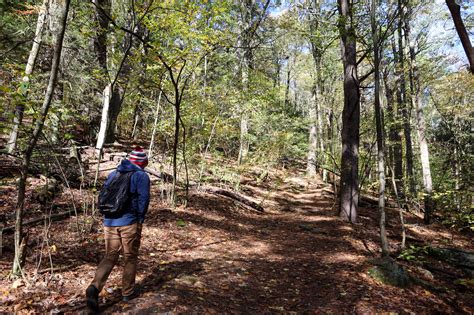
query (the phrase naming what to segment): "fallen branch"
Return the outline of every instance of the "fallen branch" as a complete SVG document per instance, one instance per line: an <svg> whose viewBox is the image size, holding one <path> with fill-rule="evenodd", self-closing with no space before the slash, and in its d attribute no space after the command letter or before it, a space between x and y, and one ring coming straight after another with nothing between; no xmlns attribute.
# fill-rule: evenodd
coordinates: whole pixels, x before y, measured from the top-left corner
<svg viewBox="0 0 474 315"><path fill-rule="evenodd" d="M220 188L207 186L206 187L202 187L202 190L206 192L210 193L227 197L237 201L251 208L260 212L264 212L264 208L260 205L250 200L246 197L236 192L234 192Z"/></svg>
<svg viewBox="0 0 474 315"><path fill-rule="evenodd" d="M33 219L23 222L23 226L35 225L39 223L44 222L45 219L50 219L51 221L55 221L59 220L75 215L74 210L69 210L71 211L68 211L51 215L49 218L42 217L40 218ZM3 233L9 232L13 232L15 230L15 226L11 226L7 227L3 227ZM82 212L81 209L77 209L78 213Z"/></svg>
<svg viewBox="0 0 474 315"><path fill-rule="evenodd" d="M153 169L147 168L145 168L144 171L168 183L172 182L173 176L165 172L161 172ZM100 169L99 172L104 172L114 170L116 169L115 165L114 167L104 169ZM95 172L95 170L88 170L87 173Z"/></svg>
<svg viewBox="0 0 474 315"><path fill-rule="evenodd" d="M173 181L173 177L172 175L165 172L161 172L153 169L147 168L143 169L148 173L157 177L161 179L165 182L170 183Z"/></svg>
<svg viewBox="0 0 474 315"><path fill-rule="evenodd" d="M68 265L65 266L61 266L52 268L47 268L40 270L36 273L41 274L42 274L50 272L66 271L73 268L80 266L80 264L78 263L74 264Z"/></svg>

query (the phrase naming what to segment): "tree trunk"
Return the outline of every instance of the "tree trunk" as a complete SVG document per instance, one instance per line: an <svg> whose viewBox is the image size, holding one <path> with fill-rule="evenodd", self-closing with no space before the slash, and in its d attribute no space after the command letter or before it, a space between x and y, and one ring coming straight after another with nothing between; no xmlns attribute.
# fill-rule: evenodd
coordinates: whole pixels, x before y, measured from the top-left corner
<svg viewBox="0 0 474 315"><path fill-rule="evenodd" d="M117 85L113 87L109 108L109 116L106 134L106 138L105 143L114 143L116 136L116 125L118 117L122 107L123 99L124 94L122 89Z"/></svg>
<svg viewBox="0 0 474 315"><path fill-rule="evenodd" d="M25 100L28 97L27 92L29 87L30 77L31 73L32 75L33 70L42 40L42 36L44 27L48 14L48 0L43 0L42 6L41 6L37 21L35 34L31 50L28 59L25 71L25 74L22 80L22 85L24 85L23 92L23 96ZM21 126L24 113L24 104L23 103L16 105L15 113L12 130L10 134L8 142L6 147L8 153L12 153L16 148L19 130L20 126Z"/></svg>
<svg viewBox="0 0 474 315"><path fill-rule="evenodd" d="M106 136L107 127L109 123L108 121L109 115L109 111L111 96L111 88L112 88L111 84L108 84L105 88L103 92L103 102L101 119L99 133L97 137L96 150L101 150L102 149L105 142Z"/></svg>
<svg viewBox="0 0 474 315"><path fill-rule="evenodd" d="M159 94L156 108L154 122L152 132L149 149L148 152L149 159L151 160L153 156L153 151L155 139L156 132L159 116L160 109L161 107L161 103L162 91L161 88Z"/></svg>
<svg viewBox="0 0 474 315"><path fill-rule="evenodd" d="M99 64L103 70L105 75L107 71L107 36L108 26L109 22L105 14L110 14L110 0L93 0L95 7L95 17L98 27L96 31L96 36L94 39L94 48Z"/></svg>
<svg viewBox="0 0 474 315"><path fill-rule="evenodd" d="M62 4L61 16L59 18L59 28L56 33L53 33L55 40L54 52L50 76L44 100L34 129L23 157L21 168L21 174L19 182L16 210L15 237L15 253L12 271L12 275L17 276L21 274L21 258L23 254L21 249L21 245L23 237L23 213L25 198L27 176L32 154L40 135L51 104L57 80L63 42L66 26L68 11L69 13L70 0L63 0L57 4Z"/></svg>
<svg viewBox="0 0 474 315"><path fill-rule="evenodd" d="M173 179L171 197L172 206L174 207L176 204L176 198L177 176L177 152L179 143L180 123L180 110L179 97L178 94L175 98L175 130L174 134L173 153ZM176 93L178 93L176 88Z"/></svg>
<svg viewBox="0 0 474 315"><path fill-rule="evenodd" d="M308 176L315 176L317 172L317 157L318 141L317 126L316 99L316 94L314 90L312 100L315 101L310 104L309 113L310 124L309 129L309 144L308 149L307 168L307 172ZM313 90L316 88L314 86Z"/></svg>
<svg viewBox="0 0 474 315"><path fill-rule="evenodd" d="M410 121L411 115L411 105L407 98L405 68L405 47L403 30L406 19L405 10L406 5L406 0L398 0L399 19L398 30L398 51L399 73L400 101L398 110L400 111L403 122L403 126L405 145L405 162L406 176L408 183L410 193L414 196L416 195L416 187L413 169L414 168L413 157L413 153L411 131L411 125Z"/></svg>
<svg viewBox="0 0 474 315"><path fill-rule="evenodd" d="M130 7L128 0L122 1L98 0L94 0L96 7L96 16L99 26L95 40L95 49L99 63L108 77L108 83L104 90L104 96L109 95L108 99L104 98L103 106L108 107L107 110L102 109L102 115L107 114L107 117L102 116L100 130L98 135L96 148L100 150L104 143L113 143L115 139L116 124L118 116L121 110L124 96L124 86L128 80L127 76L129 69L127 62L128 58L133 42L133 37L129 34L125 35L122 43L118 43L113 41L107 47L107 40L108 22L107 15L113 15L118 16L116 20L127 28L131 26L131 19L128 15L128 11ZM119 62L115 62L113 56L118 51L124 54ZM120 81L121 78L125 78L125 83Z"/></svg>
<svg viewBox="0 0 474 315"><path fill-rule="evenodd" d="M338 0L338 7L341 18L339 27L341 39L341 43L344 72L344 106L342 116L342 146L341 167L340 190L340 204L339 213L342 218L353 223L357 222L357 215L359 195L358 161L359 157L360 103L360 98L359 83L357 73L356 46L356 39L355 30L352 24L352 2L345 0Z"/></svg>
<svg viewBox="0 0 474 315"><path fill-rule="evenodd" d="M415 45L414 41L410 41L409 34L410 36L410 26L407 20L406 31L406 35L409 42L410 70L412 101L412 105L416 110L417 129L422 169L424 193L424 220L426 224L429 224L431 220L431 215L433 211L432 188L432 182L430 165L428 144L426 138L426 132L425 121L423 111L423 106L420 97L420 88L419 76L416 61Z"/></svg>
<svg viewBox="0 0 474 315"><path fill-rule="evenodd" d="M289 94L290 90L291 74L291 70L290 63L291 58L289 56L287 59L287 70L286 74L287 74L285 89L285 98L284 100L285 110L289 110L290 108L290 98Z"/></svg>
<svg viewBox="0 0 474 315"><path fill-rule="evenodd" d="M421 159L423 179L424 191L424 212L425 210L424 219L425 223L429 224L431 220L431 216L433 211L432 188L432 181L430 165L428 144L426 138L424 114L423 113L423 108L420 100L418 98L417 103L417 125Z"/></svg>
<svg viewBox="0 0 474 315"><path fill-rule="evenodd" d="M378 0L372 0L371 7L371 26L373 46L374 62L374 83L375 87L374 92L374 105L376 124L377 152L377 168L379 183L378 207L379 211L379 223L382 253L384 257L389 255L389 247L386 230L385 198L385 188L386 184L385 175L385 155L384 137L380 98L380 48L379 29L376 14L378 4Z"/></svg>
<svg viewBox="0 0 474 315"><path fill-rule="evenodd" d="M239 0L239 8L241 12L241 18L239 22L240 31L237 51L240 63L240 68L243 98L244 99L243 104L240 109L241 114L240 129L240 144L238 162L240 165L245 160L249 152L249 147L250 147L248 134L249 130L249 111L247 103L249 96L250 69L252 69L252 51L251 44L252 40L255 35L259 25L263 21L267 9L270 3L270 0L266 0L262 7L256 4L256 1L250 0ZM252 18L256 17L255 22Z"/></svg>
<svg viewBox="0 0 474 315"><path fill-rule="evenodd" d="M391 145L391 149L393 166L396 185L396 189L401 200L405 199L404 189L403 166L403 158L401 132L401 127L399 122L400 116L395 106L394 97L394 88L390 86L387 73L384 79L387 102L387 112L389 127L389 138ZM402 100L400 89L397 89L396 98L398 106L399 108L401 106ZM392 41L392 48L396 65L398 61L396 45L394 41ZM395 71L395 75L397 78L397 86L399 81L399 70L396 66Z"/></svg>
<svg viewBox="0 0 474 315"><path fill-rule="evenodd" d="M468 60L469 64L470 73L474 74L474 50L470 40L469 35L464 24L460 13L460 9L461 9L459 4L457 4L455 0L446 0L446 3L450 12L457 32L460 39Z"/></svg>
<svg viewBox="0 0 474 315"><path fill-rule="evenodd" d="M313 90L313 94L314 106L312 103L310 110L310 145L308 155L308 172L310 175L316 173L318 163L323 163L322 155L324 154L323 123L321 108L322 101L322 74L321 69L323 53L324 53L319 33L319 23L321 19L321 15L320 0L312 0L310 3L310 19L309 21L311 50L313 59L315 66L315 78ZM323 180L327 181L327 170L323 168ZM309 168L311 159L311 162L313 169ZM318 149L319 151L319 158L318 155Z"/></svg>
<svg viewBox="0 0 474 315"><path fill-rule="evenodd" d="M249 54L248 50L250 49L248 39L242 40L243 50L241 64L241 79L243 94L244 103L241 109L240 134L240 146L238 159L238 163L241 164L246 158L248 154L249 150L248 132L249 118L247 106L247 102L249 95L248 91L249 83L249 75L250 65Z"/></svg>

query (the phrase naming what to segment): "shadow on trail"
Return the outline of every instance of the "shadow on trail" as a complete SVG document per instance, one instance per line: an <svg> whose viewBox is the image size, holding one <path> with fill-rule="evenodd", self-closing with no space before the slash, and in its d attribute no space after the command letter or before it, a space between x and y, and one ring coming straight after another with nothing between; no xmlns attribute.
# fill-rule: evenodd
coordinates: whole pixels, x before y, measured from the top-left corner
<svg viewBox="0 0 474 315"><path fill-rule="evenodd" d="M345 223L335 215L333 198L322 195L319 188L309 189L303 186L286 193L288 187L282 186L266 202L267 210L263 215L241 207L231 199L203 193L192 194L187 208L183 210L160 209L156 207L148 213L139 269L146 274L141 284L143 288L141 296L127 304L120 302L120 296L114 297L105 306L104 313L124 312L134 314L166 313L173 314L192 313L207 314L236 313L240 314L285 313L364 313L401 311L425 313L433 309L433 301L413 289L404 290L379 284L371 280L367 274L369 259L379 255L379 237L377 227L377 210L370 208L360 208L360 222L356 224ZM388 218L391 223L389 236L393 239L398 237L397 211L388 211ZM261 201L265 196L256 194L254 198ZM442 312L450 309L438 308Z"/></svg>
<svg viewBox="0 0 474 315"><path fill-rule="evenodd" d="M337 309L349 311L365 294L367 287L364 283L364 279L356 276L365 268L358 259L367 252L342 237L352 228L332 215L332 211L324 210L322 215L317 216L317 209L312 200L302 201L295 206L295 211L303 213L302 207L310 207L316 213L306 215L277 213L258 215L237 207L233 201L209 195L198 195L193 195L187 211L173 211L165 209L154 213L148 223L149 227L158 229L167 223L171 225L179 220L185 221L190 227L203 231L216 231L225 235L229 240L230 244L202 244L202 248L197 244L176 249L184 255L200 257L204 269L173 275L168 288L161 285L152 285L150 291L156 293L148 298L139 299L128 308L120 309L142 314L154 311L177 313L263 313L295 310L305 312L318 310L325 311ZM292 200L284 199L285 203L292 203ZM176 230L186 234L186 230Z"/></svg>
<svg viewBox="0 0 474 315"><path fill-rule="evenodd" d="M157 293L169 282L181 277L194 274L202 270L203 259L196 259L198 260L173 262L165 265L156 266L145 276L144 281L137 283L141 290L140 296L133 300L132 303L127 303L121 302L121 296L118 295L113 297L109 302L101 306L101 309L104 314L113 313L119 310L122 312L128 312L136 309L136 304L140 303L140 314L146 314L156 309L155 303L149 303L149 299L150 293Z"/></svg>

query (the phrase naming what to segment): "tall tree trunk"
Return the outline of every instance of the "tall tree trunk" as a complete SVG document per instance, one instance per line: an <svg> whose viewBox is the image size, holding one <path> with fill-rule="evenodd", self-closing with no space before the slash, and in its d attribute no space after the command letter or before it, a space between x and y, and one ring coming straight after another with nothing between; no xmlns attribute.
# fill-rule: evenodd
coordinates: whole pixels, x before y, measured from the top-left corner
<svg viewBox="0 0 474 315"><path fill-rule="evenodd" d="M104 95L109 95L108 100L104 97L102 115L107 115L106 117L102 116L101 123L96 145L96 149L100 151L105 143L114 143L117 118L121 110L124 97L124 92L125 88L122 86L127 84L128 80L127 76L129 69L127 62L133 42L133 35L126 34L122 43L113 42L107 47L107 25L108 21L107 16L117 15L117 22L128 28L131 26L131 19L128 15L128 11L130 7L128 0L115 1L105 0L94 0L97 9L96 16L99 26L95 41L95 46L98 60L107 75L109 81L104 90ZM119 62L114 61L113 55L115 51L123 52L123 56ZM119 80L125 78L125 83ZM107 106L107 110L103 109Z"/></svg>
<svg viewBox="0 0 474 315"><path fill-rule="evenodd" d="M291 74L291 68L290 63L291 57L288 57L287 60L287 69L286 76L287 74L285 89L285 97L284 102L285 106L285 110L289 110L290 108L290 92Z"/></svg>
<svg viewBox="0 0 474 315"><path fill-rule="evenodd" d="M309 128L309 144L308 149L307 168L307 172L308 176L315 176L317 172L317 156L318 144L317 121L317 110L316 105L317 99L316 92L316 88L314 85L313 89L312 102L310 103L309 112L310 125Z"/></svg>
<svg viewBox="0 0 474 315"><path fill-rule="evenodd" d="M32 154L38 140L41 134L52 100L57 80L64 36L66 28L67 18L70 4L70 0L57 0L56 4L62 5L61 17L58 17L59 23L59 28L56 33L53 33L55 41L54 51L50 76L44 100L35 127L31 136L24 154L21 166L21 173L19 181L18 193L16 209L16 214L15 233L14 237L15 241L15 252L12 270L12 275L17 276L21 274L21 259L23 255L21 245L23 238L23 213L25 197L27 176Z"/></svg>
<svg viewBox="0 0 474 315"><path fill-rule="evenodd" d="M322 156L324 153L323 126L323 121L321 109L322 99L322 75L321 71L322 65L323 49L321 39L319 33L319 24L321 16L320 0L311 0L309 7L310 14L309 17L310 40L312 56L315 66L315 78L313 88L313 102L315 103L310 105L310 125L308 159L308 174L313 175L316 173L318 164L323 162ZM326 169L323 169L323 178L325 182L327 179L327 173ZM319 151L319 158L318 155L318 149Z"/></svg>
<svg viewBox="0 0 474 315"><path fill-rule="evenodd" d="M48 4L49 0L43 0L39 13L36 26L35 34L25 70L25 74L22 80L23 90L23 97L26 101L30 80L30 75L32 74L42 40L42 36L44 27L48 14ZM9 139L7 145L7 149L8 153L12 153L16 148L19 130L20 126L21 126L24 113L24 103L22 102L16 106L12 130L10 134Z"/></svg>
<svg viewBox="0 0 474 315"><path fill-rule="evenodd" d="M134 141L138 140L138 137L140 133L139 131L143 126L143 119L141 113L140 107L140 103L142 102L138 101L134 109L134 121L133 128L131 136Z"/></svg>
<svg viewBox="0 0 474 315"><path fill-rule="evenodd" d="M374 92L374 105L376 124L377 152L377 168L379 183L379 194L378 198L379 218L379 223L382 253L384 257L389 255L389 247L386 230L385 198L385 188L386 184L385 175L385 155L384 137L381 106L380 101L380 46L379 29L376 15L376 11L379 4L377 0L372 0L371 7L371 26L373 46L374 64L374 83L375 87Z"/></svg>
<svg viewBox="0 0 474 315"><path fill-rule="evenodd" d="M111 4L110 1L112 0L93 0L95 7L95 19L99 28L96 31L96 35L94 39L94 48L99 64L103 70L105 75L107 75L107 36L109 20L107 19L107 15L110 15Z"/></svg>
<svg viewBox="0 0 474 315"><path fill-rule="evenodd" d="M122 88L118 84L113 87L109 108L109 117L106 135L105 143L112 143L115 141L116 135L117 120L121 110L123 102L124 92Z"/></svg>
<svg viewBox="0 0 474 315"><path fill-rule="evenodd" d="M180 107L178 97L176 98L175 99L176 103L175 104L175 124L173 150L173 181L172 185L171 198L173 208L176 204L176 197L177 175L177 152L179 143L180 123Z"/></svg>
<svg viewBox="0 0 474 315"><path fill-rule="evenodd" d="M406 38L409 44L409 56L410 84L412 107L416 109L417 131L420 150L420 155L422 167L424 194L424 220L426 224L429 224L431 220L431 215L433 211L432 188L432 181L430 165L428 144L426 138L426 129L422 103L420 97L420 86L419 77L416 60L415 41L410 39L410 25L407 18L406 25ZM408 9L408 16L411 16L411 6Z"/></svg>
<svg viewBox="0 0 474 315"><path fill-rule="evenodd" d="M339 25L344 73L344 106L342 116L342 131L341 135L342 141L341 173L340 184L340 204L339 213L342 218L353 223L357 222L357 215L359 196L359 185L358 170L360 131L360 97L359 84L357 72L356 47L356 38L355 31L352 21L352 15L353 11L352 2L348 0L338 0L338 9L340 14Z"/></svg>
<svg viewBox="0 0 474 315"><path fill-rule="evenodd" d="M401 200L405 200L403 169L403 156L402 145L400 117L400 111L398 110L402 103L402 95L399 88L396 89L396 101L398 108L396 108L394 100L394 88L390 86L388 74L384 79L387 102L387 113L389 125L389 138L391 145L391 149L393 160L393 166L397 192ZM395 42L393 39L392 44L392 49L396 65L395 69L396 83L398 85L400 81L400 70L398 66L398 56Z"/></svg>
<svg viewBox="0 0 474 315"><path fill-rule="evenodd" d="M398 110L400 111L403 122L403 126L405 145L405 161L406 177L408 181L409 190L412 195L416 195L416 187L413 169L414 169L412 141L410 120L411 116L411 104L407 99L405 68L405 46L403 30L406 19L405 8L406 10L406 0L398 0L399 19L398 28L398 50L399 72L399 85L401 97Z"/></svg>
<svg viewBox="0 0 474 315"><path fill-rule="evenodd" d="M457 150L457 146L455 143L454 150L454 166L455 186L455 201L457 213L461 212L461 206L460 187L461 169L460 165L458 149Z"/></svg>
<svg viewBox="0 0 474 315"><path fill-rule="evenodd" d="M325 150L325 142L323 128L324 122L323 118L322 101L322 94L320 90L319 95L319 100L316 105L317 121L317 128L319 136L319 149L320 151L318 159L319 159L320 163L324 164ZM326 168L325 166L322 171L323 182L327 182L327 178L328 172ZM322 84L321 79L319 85L321 86ZM319 71L320 73L321 69L319 66Z"/></svg>
<svg viewBox="0 0 474 315"><path fill-rule="evenodd" d="M149 159L151 160L153 156L153 152L155 139L156 132L159 116L161 106L161 102L162 92L161 87L160 89L159 95L158 97L153 126L152 132L149 149L148 151Z"/></svg>
<svg viewBox="0 0 474 315"><path fill-rule="evenodd" d="M468 60L469 64L470 73L474 74L474 49L469 38L469 35L467 31L461 16L460 10L461 8L459 4L457 4L455 0L445 0L450 12L457 32L460 39Z"/></svg>
<svg viewBox="0 0 474 315"><path fill-rule="evenodd" d="M249 116L247 107L247 103L249 95L248 89L249 87L250 55L249 48L250 43L246 36L247 31L243 31L244 38L241 42L243 51L241 55L241 81L243 93L244 103L241 109L240 132L240 146L239 150L238 163L241 164L246 158L248 154L249 150L248 132L249 128ZM249 23L251 22L244 21L244 23Z"/></svg>
<svg viewBox="0 0 474 315"><path fill-rule="evenodd" d="M420 149L420 156L421 160L422 168L424 191L424 220L426 224L430 223L433 210L432 187L432 181L429 154L428 144L426 138L426 132L425 121L423 111L423 107L418 96L417 103L417 112L416 110L418 138Z"/></svg>
<svg viewBox="0 0 474 315"><path fill-rule="evenodd" d="M112 84L108 84L105 88L103 92L103 100L102 113L101 117L99 133L97 137L96 150L101 150L102 149L105 142L106 136L106 132L109 121L108 116L109 118L109 110L111 97L112 93L111 88L112 90Z"/></svg>
<svg viewBox="0 0 474 315"><path fill-rule="evenodd" d="M254 0L239 0L239 8L241 12L241 18L239 22L240 31L238 43L239 48L237 49L238 57L240 64L241 81L243 94L244 103L240 110L241 114L240 129L240 144L238 162L240 164L245 160L249 152L250 147L248 134L249 130L249 124L250 116L248 106L250 74L250 70L253 69L252 52L251 44L259 25L265 17L266 12L270 3L270 0L266 0L261 8Z"/></svg>

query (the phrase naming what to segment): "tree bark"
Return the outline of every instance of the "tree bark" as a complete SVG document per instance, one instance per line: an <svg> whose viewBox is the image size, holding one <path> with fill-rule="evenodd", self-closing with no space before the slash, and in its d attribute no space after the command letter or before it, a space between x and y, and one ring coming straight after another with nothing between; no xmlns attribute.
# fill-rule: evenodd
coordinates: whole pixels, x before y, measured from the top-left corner
<svg viewBox="0 0 474 315"><path fill-rule="evenodd" d="M461 16L460 9L461 9L459 4L457 4L455 0L446 0L446 3L450 12L457 32L468 60L469 64L470 73L474 74L474 49L469 38L469 35L467 31Z"/></svg>
<svg viewBox="0 0 474 315"><path fill-rule="evenodd" d="M106 136L106 132L108 124L109 111L111 96L111 84L108 84L105 88L103 92L103 102L101 119L99 133L97 139L96 147L97 151L102 149L105 142Z"/></svg>
<svg viewBox="0 0 474 315"><path fill-rule="evenodd" d="M26 101L30 80L30 75L32 74L42 40L42 36L48 13L48 4L49 0L43 0L39 13L36 26L35 35L33 41L32 47L30 52L25 70L25 74L22 80L22 84L24 88L23 96ZM16 148L19 130L20 126L21 126L24 113L24 104L22 103L16 106L12 130L10 134L9 139L7 143L7 152L12 153Z"/></svg>
<svg viewBox="0 0 474 315"><path fill-rule="evenodd" d="M429 151L426 136L426 129L422 103L420 97L420 86L418 70L416 60L415 44L414 40L410 40L410 28L409 21L407 21L406 30L406 37L409 43L409 52L410 60L409 64L410 68L410 87L411 91L412 107L416 109L417 131L420 150L420 157L422 166L422 170L424 193L424 220L426 224L429 224L431 220L431 215L433 211L432 188L432 181L429 157ZM412 11L409 7L409 13Z"/></svg>
<svg viewBox="0 0 474 315"><path fill-rule="evenodd" d="M315 176L317 172L317 157L318 141L317 126L316 122L317 118L316 108L315 104L316 100L316 94L313 90L313 95L312 100L315 102L310 104L309 113L310 126L309 127L309 144L308 149L307 168L307 172L308 176Z"/></svg>
<svg viewBox="0 0 474 315"><path fill-rule="evenodd" d="M116 126L117 120L121 110L123 102L124 92L122 88L118 85L114 85L112 91L112 95L110 100L108 125L107 127L105 143L114 143L116 136Z"/></svg>
<svg viewBox="0 0 474 315"><path fill-rule="evenodd" d="M398 28L398 50L399 72L400 101L398 110L401 114L403 122L403 126L405 145L405 167L409 190L412 195L416 195L416 187L413 169L414 168L413 157L413 153L410 118L411 118L411 104L407 99L405 68L405 46L403 30L406 23L406 14L405 10L406 6L406 0L398 0L399 19Z"/></svg>
<svg viewBox="0 0 474 315"><path fill-rule="evenodd" d="M97 150L101 150L104 143L113 143L115 140L116 122L122 107L125 88L122 86L127 84L128 80L127 76L129 69L127 62L133 42L133 36L130 34L125 34L124 39L122 43L113 42L107 46L107 33L108 29L107 25L111 16L116 15L118 21L127 27L131 25L131 18L128 16L129 4L128 0L122 1L98 0L94 0L96 8L96 18L100 27L97 33L95 41L95 48L99 62L109 80L104 90L104 95L108 95L109 99L104 98L103 108L108 106L108 109L102 111L102 115L107 114L107 117L102 116L101 120L101 124L96 146ZM112 57L115 51L119 51L123 53L121 60L117 64ZM125 78L125 83L119 80ZM106 89L111 90L106 93ZM104 120L108 123L103 124Z"/></svg>
<svg viewBox="0 0 474 315"><path fill-rule="evenodd" d="M244 103L241 109L240 132L240 146L239 150L238 163L241 164L246 158L248 154L249 150L248 132L249 126L248 128L249 123L248 110L246 105L249 95L248 91L249 83L249 75L250 65L249 54L250 44L248 39L245 38L241 41L243 48L241 63L241 82L242 86ZM243 37L247 36L247 31L243 31ZM249 23L251 22L244 21L244 23Z"/></svg>
<svg viewBox="0 0 474 315"><path fill-rule="evenodd" d="M379 183L379 194L378 198L379 220L380 236L381 240L382 256L384 257L389 255L389 246L387 237L386 226L385 201L385 188L386 184L385 175L385 154L384 137L381 106L380 101L380 50L379 28L376 16L376 11L379 4L377 0L372 0L371 7L371 26L373 46L374 64L374 83L375 87L374 92L374 105L376 124L377 152L377 168Z"/></svg>
<svg viewBox="0 0 474 315"><path fill-rule="evenodd" d="M109 22L105 14L110 14L110 0L93 0L95 7L95 17L98 27L96 31L96 36L94 39L94 48L99 64L106 75L107 70L107 38L108 26Z"/></svg>
<svg viewBox="0 0 474 315"><path fill-rule="evenodd" d="M323 134L322 130L321 107L321 87L322 83L321 74L321 67L323 50L319 35L319 21L321 16L319 0L312 0L310 4L309 28L310 32L310 42L312 55L315 66L315 77L312 92L312 104L310 104L309 113L310 124L309 129L309 143L308 154L307 171L309 176L313 176L316 174L318 165L322 161L318 156L318 150L321 149L320 155L324 152L324 143L322 138ZM327 174L326 170L322 171Z"/></svg>
<svg viewBox="0 0 474 315"><path fill-rule="evenodd" d="M236 192L231 191L220 188L214 187L206 186L202 188L203 191L219 195L225 196L229 198L233 199L247 206L260 212L264 212L264 208L259 204L255 202L250 200L246 197Z"/></svg>
<svg viewBox="0 0 474 315"><path fill-rule="evenodd" d="M247 104L249 96L250 71L252 68L252 49L251 44L259 25L263 20L271 0L266 0L261 9L254 0L239 0L239 8L241 12L241 17L239 23L240 31L238 43L239 48L237 50L238 58L240 62L240 70L243 95L243 105L240 109L241 118L240 125L240 143L238 161L239 165L244 162L249 152L250 146L248 132L249 134L249 122L250 118L248 106Z"/></svg>
<svg viewBox="0 0 474 315"><path fill-rule="evenodd" d="M21 258L23 254L21 249L21 245L23 237L23 213L25 198L27 176L32 154L38 140L41 134L51 103L57 81L59 66L60 62L64 36L66 28L68 12L69 12L70 0L58 0L58 4L62 4L63 8L59 19L59 28L54 35L55 43L51 72L44 100L34 129L23 157L21 172L19 183L16 210L15 234L14 238L15 242L15 253L12 271L12 275L17 276L21 274Z"/></svg>
<svg viewBox="0 0 474 315"><path fill-rule="evenodd" d="M388 72L384 78L384 84L386 93L387 105L387 113L389 128L389 138L391 146L391 156L393 164L394 173L396 185L396 189L401 200L405 199L404 189L403 166L403 158L401 132L401 127L399 122L400 116L395 105L394 90L390 85L388 77ZM396 45L394 41L392 41L392 48L396 65L398 63ZM400 90L397 88L396 98L398 107L400 107L402 102ZM399 79L399 69L395 67L395 75L397 78L397 84Z"/></svg>
<svg viewBox="0 0 474 315"><path fill-rule="evenodd" d="M342 116L342 146L341 167L340 190L340 200L339 215L344 219L354 223L357 221L357 215L359 196L359 185L358 170L360 131L360 99L359 82L357 73L356 46L356 38L355 31L352 21L352 2L345 0L338 0L338 8L340 16L339 25L344 73L344 106Z"/></svg>
<svg viewBox="0 0 474 315"><path fill-rule="evenodd" d="M155 139L156 131L158 123L159 116L161 105L162 90L160 89L159 95L158 98L157 103L154 120L152 132L149 149L148 152L149 159L151 160L153 156L153 152Z"/></svg>

